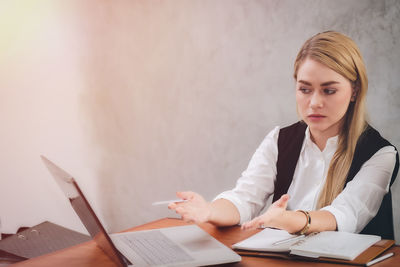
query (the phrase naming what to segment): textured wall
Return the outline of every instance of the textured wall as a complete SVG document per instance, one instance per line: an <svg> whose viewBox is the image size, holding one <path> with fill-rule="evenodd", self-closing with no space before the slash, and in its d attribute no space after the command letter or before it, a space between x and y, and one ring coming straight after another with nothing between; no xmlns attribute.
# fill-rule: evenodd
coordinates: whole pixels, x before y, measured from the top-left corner
<svg viewBox="0 0 400 267"><path fill-rule="evenodd" d="M174 191L190 189L198 192L210 199L220 192L232 187L266 133L276 125L285 125L297 119L292 75L294 58L303 42L315 33L331 29L343 32L358 42L366 63L370 82L368 101L371 123L399 148L400 88L400 1L310 1L112 1L94 0L69 2L62 10L64 20L72 23L72 31L79 48L75 53L58 55L60 62L74 57L77 62L69 71L79 69L78 86L69 86L71 99L55 111L67 114L73 125L68 135L60 133L49 137L70 140L72 135L82 143L76 147L69 142L47 149L54 159L76 176L109 230L115 231L161 217L174 215L167 210L150 206L153 201L174 198ZM397 241L400 237L400 210L396 206ZM77 228L77 219L67 217L65 224ZM399 203L400 181L393 186L397 194L394 201ZM67 108L71 103L77 116L68 115ZM6 155L7 151L0 151L2 162L10 162ZM50 90L36 87L43 95L50 96ZM45 170L35 171L46 179L50 179ZM11 162L7 172L12 174L15 164ZM40 109L54 111L49 104ZM63 207L65 214L72 214L71 210ZM41 97L33 95L34 103ZM12 94L11 88L4 94ZM16 153L28 153L22 149ZM32 201L39 196L31 195Z"/></svg>

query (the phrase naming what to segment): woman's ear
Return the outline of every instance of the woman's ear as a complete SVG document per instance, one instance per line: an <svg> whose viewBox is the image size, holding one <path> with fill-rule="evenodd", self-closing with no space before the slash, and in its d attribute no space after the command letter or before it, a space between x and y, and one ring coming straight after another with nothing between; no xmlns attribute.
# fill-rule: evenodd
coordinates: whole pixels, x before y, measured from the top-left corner
<svg viewBox="0 0 400 267"><path fill-rule="evenodd" d="M355 102L356 98L357 95L355 90L353 89L352 97L351 98L351 102Z"/></svg>
<svg viewBox="0 0 400 267"><path fill-rule="evenodd" d="M350 100L351 102L355 102L357 95L357 91L358 91L356 86L353 82L352 89L352 95Z"/></svg>

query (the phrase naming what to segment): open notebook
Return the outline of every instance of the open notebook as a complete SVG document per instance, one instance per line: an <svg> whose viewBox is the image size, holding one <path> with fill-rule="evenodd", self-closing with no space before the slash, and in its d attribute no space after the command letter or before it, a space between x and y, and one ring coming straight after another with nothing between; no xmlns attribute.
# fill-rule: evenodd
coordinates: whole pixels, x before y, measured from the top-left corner
<svg viewBox="0 0 400 267"><path fill-rule="evenodd" d="M274 244L275 242L297 237L283 230L267 228L258 233L240 242L233 245L233 248L243 252L238 253L243 255L268 256L273 256L279 254L287 258L300 256L312 259L333 259L349 261L361 260L359 258L368 251L368 255L364 255L362 260L367 262L375 257L394 244L394 240L381 240L381 236L356 234L352 233L332 231L328 231L310 235L296 240L278 244ZM256 253L251 253L252 250ZM268 252L277 253L272 254Z"/></svg>

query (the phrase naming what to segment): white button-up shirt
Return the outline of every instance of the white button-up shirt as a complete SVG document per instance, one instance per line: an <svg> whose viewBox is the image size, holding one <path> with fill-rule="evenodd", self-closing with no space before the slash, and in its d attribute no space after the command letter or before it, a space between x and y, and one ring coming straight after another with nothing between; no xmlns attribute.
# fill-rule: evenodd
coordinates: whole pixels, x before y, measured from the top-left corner
<svg viewBox="0 0 400 267"><path fill-rule="evenodd" d="M321 209L332 213L336 219L338 230L342 231L359 233L377 213L384 195L388 192L390 181L396 160L396 152L393 146L386 146L377 151L369 160L364 163L354 178L334 200L330 205ZM216 199L222 198L231 201L237 208L240 214L240 223L244 223L259 215L269 198L274 192L274 186L277 172L276 165L278 154L277 142L280 128L276 127L267 135L253 156L247 168L238 180L235 188L229 191L224 192L217 196ZM315 210L320 193L325 182L330 162L337 148L338 136L329 138L322 152L311 139L308 127L291 184L288 190L290 197L287 208L289 210Z"/></svg>

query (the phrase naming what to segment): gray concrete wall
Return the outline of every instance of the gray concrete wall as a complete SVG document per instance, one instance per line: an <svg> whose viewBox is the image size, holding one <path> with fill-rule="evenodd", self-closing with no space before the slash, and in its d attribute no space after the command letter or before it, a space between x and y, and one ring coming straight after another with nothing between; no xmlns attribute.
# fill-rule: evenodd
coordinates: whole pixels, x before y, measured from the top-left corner
<svg viewBox="0 0 400 267"><path fill-rule="evenodd" d="M400 148L400 48L400 1L347 0L333 1L251 1L111 1L94 0L90 1L60 1L53 9L63 16L51 18L65 27L48 29L50 33L57 32L68 44L47 42L52 39L51 34L41 39L42 44L55 50L66 47L49 60L61 64L73 61L61 74L50 66L41 64L40 55L46 55L46 49L42 48L26 70L16 69L13 74L38 73L45 68L51 80L38 80L33 84L20 85L17 93L11 85L20 84L18 78L2 77L10 86L1 88L4 97L14 96L15 103L2 112L9 138L2 137L1 163L6 165L0 172L3 185L15 187L16 181L30 187L37 184L33 177L46 186L48 194L28 193L30 208L37 215L36 222L45 217L79 230L79 222L50 180L37 157L38 152L44 153L71 172L81 184L108 229L115 231L162 217L175 215L164 208L150 206L153 201L174 198L175 191L188 189L196 191L211 199L218 193L233 186L266 133L277 125L286 125L297 120L295 105L293 71L294 58L303 42L315 33L327 30L335 30L345 33L354 39L363 53L369 76L368 108L372 125L394 144ZM51 121L32 131L21 131L21 125L16 125L11 112L24 103L21 97L28 95L32 107ZM22 207L21 199L9 194L4 196L11 205L0 204L0 216L6 229L24 221L24 215L10 215L11 206ZM395 205L395 221L397 242L400 237L400 209ZM393 186L394 204L399 203L400 181ZM40 116L31 116L33 126L40 122ZM57 210L57 215L50 215L45 210ZM24 144L15 148L12 143ZM53 73L61 76L55 80ZM21 116L21 122L29 119ZM28 166L21 171L19 166ZM24 63L25 57L18 57ZM50 205L46 200L54 200Z"/></svg>

